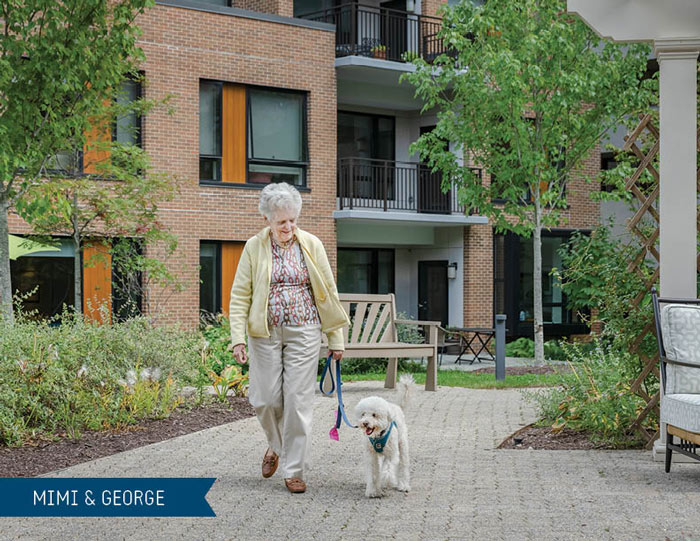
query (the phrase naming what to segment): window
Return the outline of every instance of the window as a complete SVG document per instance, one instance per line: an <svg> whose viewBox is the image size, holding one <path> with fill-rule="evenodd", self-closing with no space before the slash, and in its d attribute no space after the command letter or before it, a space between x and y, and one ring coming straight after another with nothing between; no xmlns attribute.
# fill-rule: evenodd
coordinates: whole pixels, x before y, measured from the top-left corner
<svg viewBox="0 0 700 541"><path fill-rule="evenodd" d="M612 152L601 153L601 171L610 171L616 168L618 164L616 160L616 155ZM617 187L613 184L601 182L601 192L613 192L617 190Z"/></svg>
<svg viewBox="0 0 700 541"><path fill-rule="evenodd" d="M47 160L46 169L51 173L71 176L75 176L81 173L97 173L96 165L110 156L106 150L94 148L93 144L99 141L109 140L118 142L124 145L132 145L141 146L142 119L136 111L130 110L125 112L114 121L110 131L109 127L95 126L86 135L86 145L81 149L60 151ZM117 105L126 107L130 103L141 98L142 92L141 81L128 79L122 83L115 99Z"/></svg>
<svg viewBox="0 0 700 541"><path fill-rule="evenodd" d="M284 181L297 186L305 186L308 161L306 115L306 94L302 92L248 87L221 82L201 81L200 86L200 182L227 182L261 184Z"/></svg>
<svg viewBox="0 0 700 541"><path fill-rule="evenodd" d="M125 145L132 145L141 146L141 118L136 111L130 110L116 119L113 129L112 138L115 141ZM122 84L116 98L117 105L126 106L141 98L142 87L140 81L130 80L126 80Z"/></svg>
<svg viewBox="0 0 700 541"><path fill-rule="evenodd" d="M138 269L139 265L134 265L143 255L143 239L121 238L112 243L112 311L114 321L122 321L142 314L143 291L142 272Z"/></svg>
<svg viewBox="0 0 700 541"><path fill-rule="evenodd" d="M221 181L222 143L221 139L222 123L222 84L215 82L201 82L200 87L200 131L199 135L200 147L200 180Z"/></svg>
<svg viewBox="0 0 700 541"><path fill-rule="evenodd" d="M338 248L338 290L343 293L361 293L378 294L394 292L394 250L386 249Z"/></svg>
<svg viewBox="0 0 700 541"><path fill-rule="evenodd" d="M382 116L360 113L338 112L338 156L339 160L338 183L339 194L347 195L351 193L353 197L371 199L395 199L394 187L396 174L395 160L395 123L393 117Z"/></svg>
<svg viewBox="0 0 700 541"><path fill-rule="evenodd" d="M361 113L338 112L338 158L365 158L381 160L395 160L395 121L393 117L373 115Z"/></svg>
<svg viewBox="0 0 700 541"><path fill-rule="evenodd" d="M200 246L200 314L214 314L221 313L228 315L231 288L239 260L244 246L245 242L213 241L201 241Z"/></svg>
<svg viewBox="0 0 700 541"><path fill-rule="evenodd" d="M13 293L25 296L31 293L23 302L23 309L28 312L36 311L37 316L48 318L60 314L65 306L72 308L74 304L74 251L71 241L65 240L60 242L60 251L37 252L10 261L11 279Z"/></svg>
<svg viewBox="0 0 700 541"><path fill-rule="evenodd" d="M534 312L533 267L533 253L532 238L520 237L512 233L494 236L494 305L496 313L503 313L507 315L507 324L509 336L532 336ZM588 332L588 328L577 313L567 308L566 298L554 277L549 274L554 267L561 268L562 264L558 249L570 239L570 232L566 231L543 232L542 241L542 264L543 320L546 336L553 336Z"/></svg>
<svg viewBox="0 0 700 541"><path fill-rule="evenodd" d="M248 89L248 181L257 183L284 182L298 186L304 185L304 173L306 165L305 134L304 120L305 116L305 95L297 93L254 89Z"/></svg>
<svg viewBox="0 0 700 541"><path fill-rule="evenodd" d="M221 267L221 256L220 243L210 242L202 242L200 246L200 312L204 313L213 314L219 313L221 308L221 275L220 271Z"/></svg>

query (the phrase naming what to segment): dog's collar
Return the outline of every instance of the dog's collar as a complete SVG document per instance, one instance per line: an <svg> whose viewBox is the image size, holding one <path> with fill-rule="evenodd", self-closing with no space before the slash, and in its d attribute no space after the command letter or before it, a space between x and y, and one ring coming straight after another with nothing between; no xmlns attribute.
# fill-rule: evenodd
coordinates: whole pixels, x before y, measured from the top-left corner
<svg viewBox="0 0 700 541"><path fill-rule="evenodd" d="M393 427L397 425L392 421L388 429L383 434L376 438L368 437L371 443L374 450L379 453L382 453L387 442Z"/></svg>

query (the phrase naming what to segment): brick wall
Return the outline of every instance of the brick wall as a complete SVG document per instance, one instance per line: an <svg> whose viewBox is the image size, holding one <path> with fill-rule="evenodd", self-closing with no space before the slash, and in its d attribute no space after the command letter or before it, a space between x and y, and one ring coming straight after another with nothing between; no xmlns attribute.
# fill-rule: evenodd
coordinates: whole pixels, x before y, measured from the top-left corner
<svg viewBox="0 0 700 541"><path fill-rule="evenodd" d="M437 16L439 9L442 5L446 3L444 0L421 0L421 14L428 16Z"/></svg>
<svg viewBox="0 0 700 541"><path fill-rule="evenodd" d="M198 322L199 298L199 240L246 241L265 225L257 210L259 190L222 186L199 186L199 82L202 78L251 85L308 91L308 136L310 165L307 170L307 184L311 192L302 194L304 206L299 225L319 236L326 246L331 264L336 265L336 235L332 211L335 207L336 146L336 88L334 62L334 33L289 25L158 5L138 20L143 29L141 44L145 52L146 97L159 99L171 94L174 113L170 116L164 109L151 113L145 122L143 141L156 169L174 174L180 189L178 197L163 207L162 219L179 238L178 252L172 264L185 287L183 291L172 296L167 303L167 319L193 326Z"/></svg>
<svg viewBox="0 0 700 541"><path fill-rule="evenodd" d="M231 3L232 7L265 13L276 14L287 17L293 17L293 0L232 0Z"/></svg>

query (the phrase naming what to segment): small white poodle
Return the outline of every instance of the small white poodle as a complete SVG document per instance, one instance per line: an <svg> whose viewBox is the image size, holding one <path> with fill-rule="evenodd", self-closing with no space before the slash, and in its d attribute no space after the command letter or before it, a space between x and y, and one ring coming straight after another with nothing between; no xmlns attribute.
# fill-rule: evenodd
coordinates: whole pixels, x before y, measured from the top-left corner
<svg viewBox="0 0 700 541"><path fill-rule="evenodd" d="M368 437L365 456L366 460L366 496L372 498L382 496L383 489L388 486L407 493L410 489L410 479L409 468L410 464L408 432L402 407L406 405L410 388L415 382L411 375L403 374L398 381L397 390L400 406L377 396L373 396L362 399L354 409L359 428L363 429Z"/></svg>

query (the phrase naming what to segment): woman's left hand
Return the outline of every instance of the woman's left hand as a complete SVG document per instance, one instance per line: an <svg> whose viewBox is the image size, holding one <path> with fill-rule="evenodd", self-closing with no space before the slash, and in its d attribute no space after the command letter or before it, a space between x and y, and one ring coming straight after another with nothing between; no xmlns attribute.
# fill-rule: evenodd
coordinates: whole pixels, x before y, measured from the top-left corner
<svg viewBox="0 0 700 541"><path fill-rule="evenodd" d="M338 360L338 361L342 360L344 351L342 350L330 350L330 352L332 355L333 360Z"/></svg>

